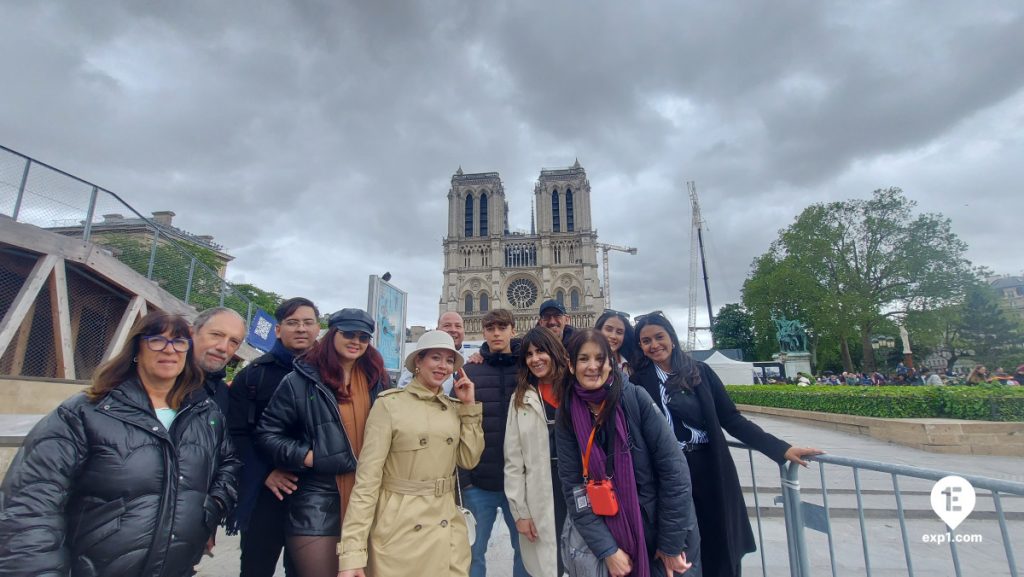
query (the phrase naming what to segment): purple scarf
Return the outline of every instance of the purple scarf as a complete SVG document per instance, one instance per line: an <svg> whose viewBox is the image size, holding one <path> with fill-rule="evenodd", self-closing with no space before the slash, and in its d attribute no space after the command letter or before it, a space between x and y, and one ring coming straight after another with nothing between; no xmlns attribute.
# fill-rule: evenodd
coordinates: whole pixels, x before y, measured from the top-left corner
<svg viewBox="0 0 1024 577"><path fill-rule="evenodd" d="M613 485L620 511L613 517L602 517L618 546L629 555L633 565L632 575L636 577L649 577L650 569L632 459L627 440L628 431L624 411L621 404L615 407L614 413L616 434L613 445L615 453ZM600 404L608 395L608 384L596 390L583 389L577 381L574 385L570 411L573 426L582 454L585 450L593 427L591 416L587 403ZM605 478L606 453L599 443L595 442L591 450L588 473L591 479L600 480Z"/></svg>

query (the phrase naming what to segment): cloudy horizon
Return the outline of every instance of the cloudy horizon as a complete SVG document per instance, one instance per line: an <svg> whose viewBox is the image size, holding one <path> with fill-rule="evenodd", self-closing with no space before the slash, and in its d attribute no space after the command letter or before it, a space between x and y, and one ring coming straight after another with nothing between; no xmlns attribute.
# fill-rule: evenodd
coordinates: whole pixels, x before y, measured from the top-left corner
<svg viewBox="0 0 1024 577"><path fill-rule="evenodd" d="M542 168L565 167L579 159L591 182L594 226L601 242L637 247L637 256L610 253L614 308L639 313L662 308L685 333L689 275L690 210L685 182L696 181L706 222L713 307L736 301L750 264L809 203L869 197L875 189L899 186L921 211L943 213L969 247L968 259L1002 274L1021 274L1020 238L1024 196L1018 190L1024 168L1024 6L1012 2L724 3L679 2L597 3L449 2L407 2L27 3L3 1L0 44L4 97L0 101L0 143L121 194L138 211L174 210L175 224L195 234L210 234L234 256L227 278L286 296L308 295L326 311L366 304L367 275L391 271L395 285L409 292L409 324L433 326L440 297L450 178L454 172L500 172L508 201L510 228L529 230L533 186Z"/></svg>

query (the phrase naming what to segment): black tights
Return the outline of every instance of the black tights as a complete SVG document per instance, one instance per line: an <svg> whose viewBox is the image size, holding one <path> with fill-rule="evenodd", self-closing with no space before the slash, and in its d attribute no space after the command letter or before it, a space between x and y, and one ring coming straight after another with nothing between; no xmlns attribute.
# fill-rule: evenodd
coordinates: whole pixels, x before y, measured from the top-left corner
<svg viewBox="0 0 1024 577"><path fill-rule="evenodd" d="M337 554L338 536L300 536L288 536L286 540L287 548L299 577L337 577L339 562Z"/></svg>

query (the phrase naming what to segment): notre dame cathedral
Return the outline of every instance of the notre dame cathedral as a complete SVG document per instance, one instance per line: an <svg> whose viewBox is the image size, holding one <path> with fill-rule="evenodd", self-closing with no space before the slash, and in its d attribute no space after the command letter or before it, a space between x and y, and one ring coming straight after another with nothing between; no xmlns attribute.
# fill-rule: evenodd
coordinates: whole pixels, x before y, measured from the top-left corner
<svg viewBox="0 0 1024 577"><path fill-rule="evenodd" d="M525 333L537 320L539 304L552 297L563 303L571 318L571 324L578 327L591 327L604 309L604 295L599 281L596 246L597 236L591 221L590 183L578 160L571 168L542 170L534 189L534 200L530 233L510 231L508 220L508 201L498 172L464 174L461 168L452 176L449 193L448 233L443 242L445 259L443 288L439 305L440 312L457 311L465 318L466 340L482 340L481 318L492 308L505 308L514 312L518 334Z"/></svg>

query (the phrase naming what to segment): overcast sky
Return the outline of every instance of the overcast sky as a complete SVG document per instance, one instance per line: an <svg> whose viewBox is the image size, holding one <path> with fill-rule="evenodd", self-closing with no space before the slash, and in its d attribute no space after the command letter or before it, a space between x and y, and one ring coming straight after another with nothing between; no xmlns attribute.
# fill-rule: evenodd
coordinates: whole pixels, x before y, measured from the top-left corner
<svg viewBox="0 0 1024 577"><path fill-rule="evenodd" d="M614 307L639 313L664 308L685 332L691 215L684 182L696 180L706 222L714 308L736 300L752 260L811 202L867 197L876 188L898 186L924 210L945 213L970 247L969 258L1000 273L1020 274L1024 207L1024 4L1014 2L455 2L65 2L0 0L0 143L118 192L142 212L173 209L176 224L196 234L212 234L234 257L228 279L316 300L324 311L366 304L367 275L392 271L394 284L409 292L409 324L434 325L440 296L450 177L460 165L466 172L499 171L504 181L512 228L528 229L532 190L541 168L570 166L578 157L592 184L593 221L601 241L638 247L637 256L611 253Z"/></svg>

